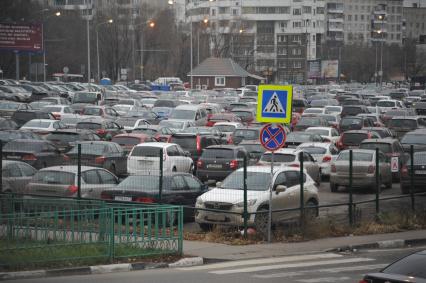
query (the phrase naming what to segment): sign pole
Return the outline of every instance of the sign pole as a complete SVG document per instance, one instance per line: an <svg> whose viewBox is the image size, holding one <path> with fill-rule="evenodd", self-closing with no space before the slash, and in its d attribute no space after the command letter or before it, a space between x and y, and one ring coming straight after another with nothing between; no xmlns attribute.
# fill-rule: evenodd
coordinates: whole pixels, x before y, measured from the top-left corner
<svg viewBox="0 0 426 283"><path fill-rule="evenodd" d="M274 166L274 151L272 151L271 156L271 180L270 185L269 200L269 204L268 223L268 243L271 243L272 217L272 202L273 184L274 186L273 180L274 172L273 174Z"/></svg>

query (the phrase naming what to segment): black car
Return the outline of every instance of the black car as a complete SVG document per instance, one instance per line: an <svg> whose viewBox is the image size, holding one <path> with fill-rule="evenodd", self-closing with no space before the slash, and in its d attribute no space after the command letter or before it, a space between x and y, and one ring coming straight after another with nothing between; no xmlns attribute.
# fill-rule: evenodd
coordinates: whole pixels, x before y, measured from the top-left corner
<svg viewBox="0 0 426 283"><path fill-rule="evenodd" d="M99 141L100 137L91 131L72 129L66 129L64 130L58 130L50 133L45 136L45 139L55 144L61 152L66 152L73 148L77 142L82 141Z"/></svg>
<svg viewBox="0 0 426 283"><path fill-rule="evenodd" d="M162 185L161 200L159 196L159 175L131 175L121 182L116 188L105 190L101 193L101 198L106 200L129 201L143 203L158 203L178 205L183 205L187 207L194 207L196 202L197 197L207 191L208 187L200 182L197 178L190 174L186 173L171 173L162 177ZM184 209L185 218L193 217L194 213L192 209Z"/></svg>
<svg viewBox="0 0 426 283"><path fill-rule="evenodd" d="M24 187L28 184L32 177L37 171L35 168L24 162L8 160L4 160L2 163L2 192L11 193L23 193Z"/></svg>
<svg viewBox="0 0 426 283"><path fill-rule="evenodd" d="M425 191L426 175L426 151L420 151L418 152L414 152L413 168L414 172L413 171L414 181L414 191ZM411 174L412 170L411 165L411 157L408 157L407 162L402 166L401 171L401 190L403 194L410 193L411 181Z"/></svg>
<svg viewBox="0 0 426 283"><path fill-rule="evenodd" d="M260 135L261 128L259 127L254 128L250 127L246 128L238 128L232 133L231 138L234 145L238 145L240 143L244 140L258 140Z"/></svg>
<svg viewBox="0 0 426 283"><path fill-rule="evenodd" d="M3 145L13 140L20 139L40 140L44 139L39 135L31 131L27 130L3 130L1 131L0 132L0 141Z"/></svg>
<svg viewBox="0 0 426 283"><path fill-rule="evenodd" d="M81 146L81 164L87 166L100 167L108 170L115 175L127 175L127 156L120 145L114 142L100 141L85 141L83 142L78 142ZM78 145L75 145L67 154L72 164L77 164L78 160Z"/></svg>
<svg viewBox="0 0 426 283"><path fill-rule="evenodd" d="M22 126L26 123L31 120L36 119L50 119L54 120L54 117L49 113L37 110L19 110L14 112L11 118L17 123L20 128Z"/></svg>
<svg viewBox="0 0 426 283"><path fill-rule="evenodd" d="M341 115L342 118L348 116L355 116L359 114L365 113L369 113L367 108L363 105L345 105L347 106L343 106L342 110Z"/></svg>
<svg viewBox="0 0 426 283"><path fill-rule="evenodd" d="M202 153L197 162L197 177L202 181L212 180L219 181L224 179L231 173L239 168L244 167L244 158L247 158L247 164L249 160L248 152L243 146L225 145L220 146L210 146L204 149Z"/></svg>
<svg viewBox="0 0 426 283"><path fill-rule="evenodd" d="M422 151L426 151L426 130L422 129L414 131L410 132L409 132L404 135L400 141L403 147L405 152L409 153L411 145L413 145L414 151L415 152Z"/></svg>
<svg viewBox="0 0 426 283"><path fill-rule="evenodd" d="M64 164L68 161L67 157L61 153L57 147L52 143L48 141L42 140L16 139L10 142L3 146L3 159L12 160L16 160L25 162L37 169L45 168L46 167Z"/></svg>
<svg viewBox="0 0 426 283"><path fill-rule="evenodd" d="M405 257L389 265L380 271L380 272L368 274L364 276L363 280L359 281L359 283L390 283L409 282L426 283L426 250L422 250L424 251L419 251Z"/></svg>
<svg viewBox="0 0 426 283"><path fill-rule="evenodd" d="M339 124L339 131L342 133L349 130L359 130L363 128L364 127L374 127L374 122L366 117L358 116L348 116L343 118L342 118Z"/></svg>
<svg viewBox="0 0 426 283"><path fill-rule="evenodd" d="M189 152L195 164L201 155L203 150L208 147L212 145L220 145L222 140L218 137L211 135L206 135L194 133L176 133L171 136L169 143L174 143L180 145L183 150Z"/></svg>

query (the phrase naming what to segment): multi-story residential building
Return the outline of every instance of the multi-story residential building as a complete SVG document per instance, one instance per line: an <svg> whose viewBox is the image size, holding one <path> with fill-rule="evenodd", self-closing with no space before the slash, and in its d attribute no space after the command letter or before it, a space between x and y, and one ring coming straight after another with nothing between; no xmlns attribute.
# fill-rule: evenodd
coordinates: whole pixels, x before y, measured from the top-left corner
<svg viewBox="0 0 426 283"><path fill-rule="evenodd" d="M412 1L404 3L403 16L405 20L405 36L407 39L411 39L415 40L424 44L426 43L426 1L420 1Z"/></svg>
<svg viewBox="0 0 426 283"><path fill-rule="evenodd" d="M205 31L210 38L210 55L218 57L230 57L242 66L263 76L267 76L269 80L280 82L303 82L306 78L307 60L312 60L319 57L318 51L325 30L324 23L325 1L321 0L231 0L190 0L186 3L187 21L191 22L195 28L207 17L210 25Z"/></svg>

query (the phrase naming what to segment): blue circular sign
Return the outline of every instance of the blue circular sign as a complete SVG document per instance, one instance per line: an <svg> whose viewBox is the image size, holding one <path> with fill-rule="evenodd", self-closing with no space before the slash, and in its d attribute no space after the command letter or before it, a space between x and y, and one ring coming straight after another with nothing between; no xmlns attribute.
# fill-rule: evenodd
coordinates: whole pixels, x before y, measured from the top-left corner
<svg viewBox="0 0 426 283"><path fill-rule="evenodd" d="M286 139L286 133L283 127L279 125L266 124L262 129L260 133L260 141L263 147L268 150L271 151L275 151L283 147L285 143Z"/></svg>

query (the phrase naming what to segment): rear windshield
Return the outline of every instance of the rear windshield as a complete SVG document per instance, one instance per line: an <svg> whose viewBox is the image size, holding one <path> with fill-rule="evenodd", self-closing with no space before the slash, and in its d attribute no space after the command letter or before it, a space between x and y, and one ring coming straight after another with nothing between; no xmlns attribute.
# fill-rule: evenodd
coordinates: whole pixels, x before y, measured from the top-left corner
<svg viewBox="0 0 426 283"><path fill-rule="evenodd" d="M343 134L342 142L345 144L349 144L358 145L364 140L368 138L368 135L365 133L347 133Z"/></svg>
<svg viewBox="0 0 426 283"><path fill-rule="evenodd" d="M301 148L302 150L311 154L325 154L326 152L326 148L320 147L305 147Z"/></svg>
<svg viewBox="0 0 426 283"><path fill-rule="evenodd" d="M426 144L426 135L424 134L407 134L401 139L401 143L408 144Z"/></svg>
<svg viewBox="0 0 426 283"><path fill-rule="evenodd" d="M391 101L379 101L377 104L377 106L382 107L395 107L395 102Z"/></svg>
<svg viewBox="0 0 426 283"><path fill-rule="evenodd" d="M373 157L373 153L358 152L354 151L356 152L353 152L353 161L372 161ZM345 151L345 152L340 153L337 159L339 161L349 161L349 151Z"/></svg>
<svg viewBox="0 0 426 283"><path fill-rule="evenodd" d="M75 133L51 133L46 136L46 139L50 141L55 141L60 140L58 141L73 142L79 140L80 136L79 134Z"/></svg>
<svg viewBox="0 0 426 283"><path fill-rule="evenodd" d="M131 154L131 156L142 157L160 157L160 152L161 148L160 147L144 146L138 146L134 148Z"/></svg>
<svg viewBox="0 0 426 283"><path fill-rule="evenodd" d="M38 171L34 176L32 182L37 183L49 184L68 185L74 185L75 175L74 173L58 171Z"/></svg>
<svg viewBox="0 0 426 283"><path fill-rule="evenodd" d="M386 154L388 153L392 153L392 149L390 144L382 143L364 143L360 145L360 149L369 149L374 150L377 148L381 151Z"/></svg>
<svg viewBox="0 0 426 283"><path fill-rule="evenodd" d="M236 128L235 126L231 125L214 125L214 129L215 128L222 132L233 132Z"/></svg>
<svg viewBox="0 0 426 283"><path fill-rule="evenodd" d="M83 114L86 115L101 115L102 113L101 109L99 108L86 108L83 110Z"/></svg>
<svg viewBox="0 0 426 283"><path fill-rule="evenodd" d="M140 139L135 137L114 137L111 141L119 144L122 145L136 145L140 143Z"/></svg>
<svg viewBox="0 0 426 283"><path fill-rule="evenodd" d="M282 163L286 163L295 161L296 157L295 155L291 154L283 154L275 153L274 156L274 162ZM271 157L272 157L271 153L267 153L263 154L260 160L266 162L271 162Z"/></svg>
<svg viewBox="0 0 426 283"><path fill-rule="evenodd" d="M226 148L220 149L215 148L213 149L208 149L208 148L204 150L201 157L204 158L231 159L234 157L234 151L231 149L224 149Z"/></svg>
<svg viewBox="0 0 426 283"><path fill-rule="evenodd" d="M357 107L344 107L342 111L342 113L346 114L347 115L355 115L363 112L362 109L363 108Z"/></svg>
<svg viewBox="0 0 426 283"><path fill-rule="evenodd" d="M155 102L153 106L156 107L169 107L174 108L175 106L173 102L174 101L168 100L159 100L155 101Z"/></svg>
<svg viewBox="0 0 426 283"><path fill-rule="evenodd" d="M45 128L49 128L49 127L51 124L51 122L37 121L31 121L27 122L24 126L25 127L30 127Z"/></svg>
<svg viewBox="0 0 426 283"><path fill-rule="evenodd" d="M136 118L120 118L115 121L115 122L121 126L125 127L123 126L133 127L138 119Z"/></svg>
<svg viewBox="0 0 426 283"><path fill-rule="evenodd" d="M313 133L324 136L328 136L329 135L329 131L328 130L316 129L310 129L306 131L312 133Z"/></svg>
<svg viewBox="0 0 426 283"><path fill-rule="evenodd" d="M246 149L247 152L254 153L262 153L266 151L266 149L262 146L259 144L239 144L242 146Z"/></svg>
<svg viewBox="0 0 426 283"><path fill-rule="evenodd" d="M358 125L362 124L362 119L352 118L345 118L341 120L341 125L344 126L354 125Z"/></svg>
<svg viewBox="0 0 426 283"><path fill-rule="evenodd" d="M101 129L102 127L102 125L98 123L80 122L81 123L77 123L76 126L77 129L93 129L91 130Z"/></svg>
<svg viewBox="0 0 426 283"><path fill-rule="evenodd" d="M311 141L311 139L312 135L307 133L306 134L302 133L290 133L287 137L287 142L306 142Z"/></svg>
<svg viewBox="0 0 426 283"><path fill-rule="evenodd" d="M412 119L392 119L389 123L389 127L395 127L409 129L416 129L417 127L417 121Z"/></svg>
<svg viewBox="0 0 426 283"><path fill-rule="evenodd" d="M297 123L298 127L300 125L307 126L311 126L320 125L320 121L322 121L316 117L311 117L313 118L303 118Z"/></svg>
<svg viewBox="0 0 426 283"><path fill-rule="evenodd" d="M103 144L97 144L99 143L94 144L90 143L82 143L81 146L81 152L82 154L95 155L101 155L108 152L108 146ZM76 146L69 151L69 153L78 153L78 147Z"/></svg>
<svg viewBox="0 0 426 283"><path fill-rule="evenodd" d="M292 105L295 107L304 107L305 105L304 101L303 100L299 100L295 99L297 100L293 100Z"/></svg>
<svg viewBox="0 0 426 283"><path fill-rule="evenodd" d="M259 132L258 130L254 130L240 129L235 131L234 134L235 137L244 137L246 139L258 139L259 137Z"/></svg>
<svg viewBox="0 0 426 283"><path fill-rule="evenodd" d="M188 150L192 150L196 148L196 140L195 136L172 136L170 142L173 143L179 144L183 149Z"/></svg>
<svg viewBox="0 0 426 283"><path fill-rule="evenodd" d="M337 106L335 107L331 106L327 106L325 110L326 113L336 112L340 112L341 110L341 108Z"/></svg>

